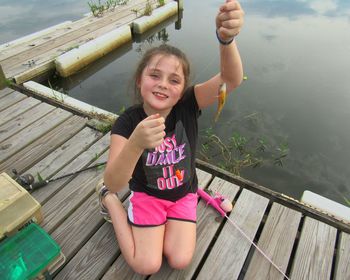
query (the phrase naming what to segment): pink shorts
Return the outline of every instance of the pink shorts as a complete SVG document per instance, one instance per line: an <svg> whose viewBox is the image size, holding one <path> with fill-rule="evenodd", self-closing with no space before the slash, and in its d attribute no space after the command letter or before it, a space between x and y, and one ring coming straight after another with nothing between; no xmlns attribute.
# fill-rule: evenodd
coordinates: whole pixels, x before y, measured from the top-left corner
<svg viewBox="0 0 350 280"><path fill-rule="evenodd" d="M128 219L129 223L135 226L158 226L166 223L168 219L172 219L197 223L196 222L196 210L198 199L197 193L189 193L184 197L174 202L148 195L142 192L131 192L130 202L128 210Z"/></svg>

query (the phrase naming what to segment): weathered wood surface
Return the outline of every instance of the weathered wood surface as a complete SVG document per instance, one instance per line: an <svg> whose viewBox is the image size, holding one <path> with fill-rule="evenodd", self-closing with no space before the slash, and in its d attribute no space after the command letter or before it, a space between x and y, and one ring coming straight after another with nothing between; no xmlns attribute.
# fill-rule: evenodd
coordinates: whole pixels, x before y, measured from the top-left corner
<svg viewBox="0 0 350 280"><path fill-rule="evenodd" d="M141 11L145 6L146 0L130 0L127 5L124 5L116 7L114 12L105 12L102 17L87 16L73 22L67 23L55 29L46 34L35 36L26 43L20 42L2 50L0 54L0 63L3 65L12 64L8 62L19 54L28 53L27 58L35 57L35 53L39 46L46 45L53 40L64 37L78 31L81 31L85 29L89 29L91 33L106 25L111 22L122 24L124 16L133 14L135 19L136 14L131 10L136 9ZM156 2L155 0L149 2L155 7ZM78 38L81 36L73 36L73 38ZM34 55L30 56L32 53L34 49ZM41 50L36 53L43 53Z"/></svg>
<svg viewBox="0 0 350 280"><path fill-rule="evenodd" d="M223 218L212 208L200 200L198 204L197 243L195 254L192 262L187 269L179 271L171 269L165 259L159 272L150 276L144 276L134 273L126 263L120 251L111 225L103 220L99 213L99 208L95 187L102 178L103 167L87 171L55 181L40 189L34 191L32 195L41 203L44 216L43 227L57 241L66 257L66 262L55 274L55 279L229 279L283 279L282 275L262 257L229 220ZM229 216L282 269L292 279L349 279L350 271L350 238L349 234L307 216L307 212L293 210L261 195L245 188L243 184L234 184L225 179L198 169L199 185L213 192L217 191L236 203ZM104 135L86 126L87 119L54 108L44 116L26 124L23 116L29 112L33 113L47 106L41 102L34 104L26 95L22 101L18 101L6 107L4 112L13 112L12 117L0 126L0 131L8 122L23 128L0 143L1 148L5 144L15 144L13 150L4 156L0 165L0 172L5 171L11 175L11 168L16 168L22 173L40 173L45 179L58 177L104 161L107 157L110 135ZM128 189L120 193L124 206L128 205ZM14 92L8 94L0 95L0 101ZM46 123L51 113L54 117ZM15 113L16 106L20 112ZM266 197L272 198L270 192ZM337 230L339 235L337 244ZM23 105L27 102L32 105Z"/></svg>
<svg viewBox="0 0 350 280"><path fill-rule="evenodd" d="M39 100L29 97L21 101L20 101L12 106L9 107L0 112L0 126L6 123L16 117L22 114L28 110L39 104L40 102Z"/></svg>
<svg viewBox="0 0 350 280"><path fill-rule="evenodd" d="M231 223L227 222L217 239L211 251L198 276L199 279L237 279L241 271L251 246L253 246L250 243ZM243 190L238 199L231 214L229 216L238 227L243 230L248 237L253 240L260 224L269 201L265 198L247 190Z"/></svg>
<svg viewBox="0 0 350 280"><path fill-rule="evenodd" d="M103 135L90 128L86 127L60 146L60 147L53 151L41 161L27 171L32 174L40 174L42 178L51 178L60 168L64 163L72 160L80 154L95 141Z"/></svg>
<svg viewBox="0 0 350 280"><path fill-rule="evenodd" d="M24 99L28 97L27 96L23 94L16 91L11 91L3 96L0 100L1 100L0 105L0 111L1 111Z"/></svg>
<svg viewBox="0 0 350 280"><path fill-rule="evenodd" d="M52 105L44 104L38 108L33 108L11 120L0 126L0 142L1 142L12 136L16 135L18 133L35 122L39 120L46 115L55 109ZM16 104L10 107L10 108L16 105Z"/></svg>
<svg viewBox="0 0 350 280"><path fill-rule="evenodd" d="M336 266L335 279L338 280L345 280L350 279L350 235L342 232L340 235L340 240L338 249L338 253Z"/></svg>
<svg viewBox="0 0 350 280"><path fill-rule="evenodd" d="M61 109L55 109L50 113L43 118L36 121L31 125L19 131L14 135L1 142L0 152L0 162L2 162L32 142L44 135L48 131L52 129L72 116L72 114L68 112Z"/></svg>
<svg viewBox="0 0 350 280"><path fill-rule="evenodd" d="M60 124L49 131L46 131L46 134L38 138L32 142L25 142L21 143L23 147L10 157L0 164L0 168L5 171L10 172L12 168L16 168L18 172L22 172L38 161L44 157L53 150L58 147L83 127L85 124L84 120L80 117L76 116L73 116ZM31 133L31 130L26 130L30 133ZM28 135L29 140L31 135ZM29 144L26 146L24 145Z"/></svg>
<svg viewBox="0 0 350 280"><path fill-rule="evenodd" d="M296 238L301 217L301 213L278 204L274 203L268 215L268 217L262 233L259 239L258 246L285 274L286 272L289 261ZM244 278L253 280L258 279L269 279L273 280L284 279L284 276L259 252L255 249L253 257L249 265L248 270Z"/></svg>
<svg viewBox="0 0 350 280"><path fill-rule="evenodd" d="M11 92L14 91L10 88L7 88L0 90L0 101L1 99L2 98L7 95Z"/></svg>
<svg viewBox="0 0 350 280"><path fill-rule="evenodd" d="M337 231L335 228L311 218L306 217L304 222L295 258L293 264L291 274L291 279L300 280L316 279L320 280L325 279L330 279Z"/></svg>
<svg viewBox="0 0 350 280"><path fill-rule="evenodd" d="M74 48L103 35L120 26L128 24L137 18L135 11L143 11L147 2L146 0L130 0L127 5L117 7L114 12L106 12L103 16L98 18L91 16L87 17L60 28L55 32L43 35L42 37L36 38L25 44L14 46L12 51L8 50L0 59L0 63L4 70L6 77L15 78L17 83L21 83L34 77L42 74L55 68L54 59L70 49ZM149 3L155 8L159 2L153 0Z"/></svg>

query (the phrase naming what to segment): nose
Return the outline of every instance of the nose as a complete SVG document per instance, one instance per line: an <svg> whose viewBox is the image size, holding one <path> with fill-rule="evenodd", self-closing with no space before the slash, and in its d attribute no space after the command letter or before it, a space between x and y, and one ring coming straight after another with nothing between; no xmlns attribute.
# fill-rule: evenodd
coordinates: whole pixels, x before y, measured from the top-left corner
<svg viewBox="0 0 350 280"><path fill-rule="evenodd" d="M163 89L167 89L168 87L167 80L164 78L160 80L158 86L159 88Z"/></svg>

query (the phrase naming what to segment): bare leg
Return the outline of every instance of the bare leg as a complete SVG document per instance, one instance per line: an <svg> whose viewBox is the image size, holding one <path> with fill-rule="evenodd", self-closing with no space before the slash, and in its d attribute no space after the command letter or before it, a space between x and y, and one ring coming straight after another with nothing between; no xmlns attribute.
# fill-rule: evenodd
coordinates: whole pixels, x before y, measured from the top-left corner
<svg viewBox="0 0 350 280"><path fill-rule="evenodd" d="M135 272L145 275L152 274L158 271L162 262L164 231L165 227L164 225L156 227L135 227L128 224L127 218L127 214L121 202L115 195L107 194L103 201L103 203L108 210L110 214L120 249L126 261Z"/></svg>
<svg viewBox="0 0 350 280"><path fill-rule="evenodd" d="M169 219L166 225L165 229L164 250L164 254L167 258L169 264L172 268L177 269L183 269L187 267L190 263L192 259L194 253L196 241L196 223L174 220Z"/></svg>

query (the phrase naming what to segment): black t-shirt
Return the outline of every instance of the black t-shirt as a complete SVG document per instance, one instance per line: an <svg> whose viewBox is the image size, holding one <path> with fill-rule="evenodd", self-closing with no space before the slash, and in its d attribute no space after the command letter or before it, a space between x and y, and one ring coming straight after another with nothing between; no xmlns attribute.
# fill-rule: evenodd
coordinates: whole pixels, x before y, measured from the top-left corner
<svg viewBox="0 0 350 280"><path fill-rule="evenodd" d="M175 201L183 197L189 193L196 193L198 186L198 182L195 170L195 154L198 136L198 124L197 120L200 114L194 91L193 86L186 90L183 97L172 109L165 121L165 129L166 135L162 144L154 149L145 149L142 155L138 161L129 184L130 189L134 191L143 192L156 197L168 200ZM111 133L120 135L128 139L134 130L138 123L147 117L142 105L134 105L128 109L118 117L112 128Z"/></svg>

